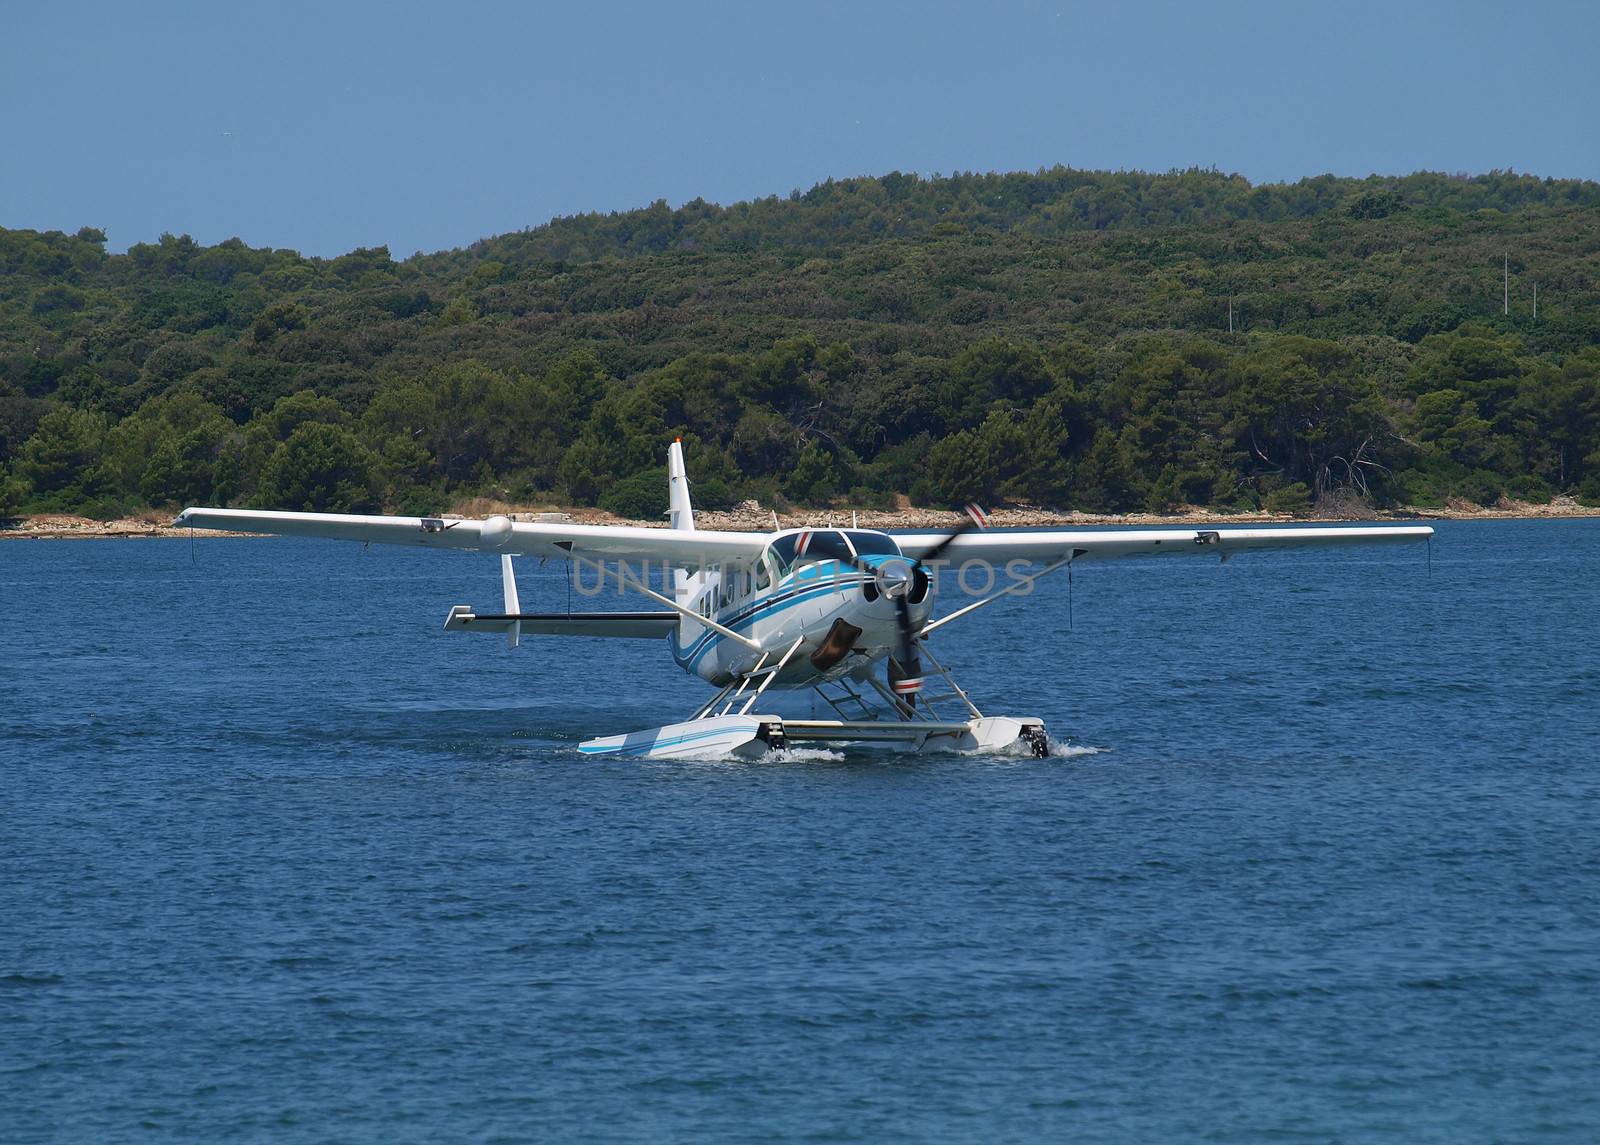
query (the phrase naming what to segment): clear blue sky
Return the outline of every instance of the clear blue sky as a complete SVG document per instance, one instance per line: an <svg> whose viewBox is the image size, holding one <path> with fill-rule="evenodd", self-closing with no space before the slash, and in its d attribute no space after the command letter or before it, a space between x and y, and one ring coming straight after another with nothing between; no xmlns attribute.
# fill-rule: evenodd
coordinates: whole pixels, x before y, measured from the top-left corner
<svg viewBox="0 0 1600 1145"><path fill-rule="evenodd" d="M169 232L331 255L386 242L398 258L540 223L558 215L704 197L720 203L807 187L827 177L905 171L1215 167L1261 182L1315 175L1504 169L1600 179L1600 3L1551 0L1532 5L1405 0L968 3L462 3L87 3L0 2L0 227L107 228L113 250Z"/></svg>

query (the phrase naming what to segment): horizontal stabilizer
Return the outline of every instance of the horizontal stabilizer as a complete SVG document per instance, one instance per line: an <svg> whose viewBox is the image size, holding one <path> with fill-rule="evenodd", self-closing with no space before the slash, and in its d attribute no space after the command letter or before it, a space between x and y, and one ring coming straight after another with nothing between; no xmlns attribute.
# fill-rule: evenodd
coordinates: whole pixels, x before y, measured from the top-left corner
<svg viewBox="0 0 1600 1145"><path fill-rule="evenodd" d="M522 635L549 635L639 638L663 638L676 628L678 620L675 612L614 612L579 614L557 613L524 613L476 614L469 605L457 605L452 608L445 624L446 630L503 633L519 628Z"/></svg>

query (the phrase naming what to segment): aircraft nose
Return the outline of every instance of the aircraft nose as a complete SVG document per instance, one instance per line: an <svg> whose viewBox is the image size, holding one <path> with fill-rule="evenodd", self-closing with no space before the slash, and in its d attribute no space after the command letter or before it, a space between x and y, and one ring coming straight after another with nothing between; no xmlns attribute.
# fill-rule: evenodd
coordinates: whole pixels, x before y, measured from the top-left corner
<svg viewBox="0 0 1600 1145"><path fill-rule="evenodd" d="M919 628L931 610L931 594L924 575L903 559L894 559L879 564L872 571L872 577L861 588L870 615L881 621L893 622L897 627L901 602L908 604L910 620Z"/></svg>
<svg viewBox="0 0 1600 1145"><path fill-rule="evenodd" d="M892 598L904 594L909 590L913 576L911 567L897 560L880 565L876 575L880 588L884 595Z"/></svg>

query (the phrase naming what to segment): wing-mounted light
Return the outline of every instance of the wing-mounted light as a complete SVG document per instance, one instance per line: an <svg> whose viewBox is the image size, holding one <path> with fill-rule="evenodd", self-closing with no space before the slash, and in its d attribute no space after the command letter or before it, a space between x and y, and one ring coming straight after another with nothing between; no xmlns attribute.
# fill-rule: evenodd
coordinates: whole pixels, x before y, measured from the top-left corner
<svg viewBox="0 0 1600 1145"><path fill-rule="evenodd" d="M511 538L514 532L514 525L510 518L503 515L494 515L485 520L480 528L480 541L486 547L499 548L505 545Z"/></svg>

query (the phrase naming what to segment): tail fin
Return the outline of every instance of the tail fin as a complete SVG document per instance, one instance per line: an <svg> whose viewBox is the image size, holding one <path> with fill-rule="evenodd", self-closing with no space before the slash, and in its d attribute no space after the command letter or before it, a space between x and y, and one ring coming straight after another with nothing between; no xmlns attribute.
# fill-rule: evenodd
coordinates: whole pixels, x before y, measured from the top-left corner
<svg viewBox="0 0 1600 1145"><path fill-rule="evenodd" d="M693 530L695 526L688 482L680 437L669 446L668 461L669 501L669 527L674 530ZM692 575L680 568L673 571L674 597L681 604L686 603L699 585L698 574ZM686 617L679 625L688 624Z"/></svg>
<svg viewBox="0 0 1600 1145"><path fill-rule="evenodd" d="M681 439L676 439L669 448L668 462L670 528L677 530L693 530L695 526L681 443Z"/></svg>

